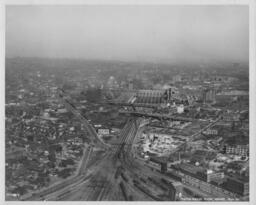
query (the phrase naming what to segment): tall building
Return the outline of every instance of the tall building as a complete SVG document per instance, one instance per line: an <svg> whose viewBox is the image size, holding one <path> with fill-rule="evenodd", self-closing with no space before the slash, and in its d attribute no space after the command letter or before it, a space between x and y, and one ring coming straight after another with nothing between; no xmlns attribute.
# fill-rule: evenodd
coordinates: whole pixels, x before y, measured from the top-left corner
<svg viewBox="0 0 256 205"><path fill-rule="evenodd" d="M133 90L133 82L130 78L129 81L128 89L130 90Z"/></svg>
<svg viewBox="0 0 256 205"><path fill-rule="evenodd" d="M167 171L167 163L161 163L161 171L162 173L166 173Z"/></svg>
<svg viewBox="0 0 256 205"><path fill-rule="evenodd" d="M170 98L171 100L172 94L172 88L170 88L166 91L167 93L167 100L169 103Z"/></svg>
<svg viewBox="0 0 256 205"><path fill-rule="evenodd" d="M202 99L203 103L212 103L216 102L216 90L213 88L205 88L204 90L203 88L202 95Z"/></svg>

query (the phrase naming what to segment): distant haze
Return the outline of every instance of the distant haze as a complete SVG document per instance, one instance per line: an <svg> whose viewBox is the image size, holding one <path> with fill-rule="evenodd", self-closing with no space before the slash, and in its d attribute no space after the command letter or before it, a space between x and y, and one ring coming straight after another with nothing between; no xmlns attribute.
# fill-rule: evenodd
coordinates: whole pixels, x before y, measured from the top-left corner
<svg viewBox="0 0 256 205"><path fill-rule="evenodd" d="M249 45L249 11L247 6L156 6L91 6L7 6L6 13L6 57L34 57L100 59L115 60L150 61L195 60L207 60L248 61Z"/></svg>

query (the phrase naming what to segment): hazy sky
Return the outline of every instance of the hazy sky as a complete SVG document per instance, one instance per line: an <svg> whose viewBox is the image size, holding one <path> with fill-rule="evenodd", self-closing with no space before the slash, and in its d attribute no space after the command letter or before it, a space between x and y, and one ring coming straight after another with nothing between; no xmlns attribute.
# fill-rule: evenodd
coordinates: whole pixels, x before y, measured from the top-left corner
<svg viewBox="0 0 256 205"><path fill-rule="evenodd" d="M94 59L137 60L158 61L163 60L184 59L222 59L241 61L248 61L249 45L249 15L247 6L172 6L104 6L8 6L6 10L6 57L60 57Z"/></svg>

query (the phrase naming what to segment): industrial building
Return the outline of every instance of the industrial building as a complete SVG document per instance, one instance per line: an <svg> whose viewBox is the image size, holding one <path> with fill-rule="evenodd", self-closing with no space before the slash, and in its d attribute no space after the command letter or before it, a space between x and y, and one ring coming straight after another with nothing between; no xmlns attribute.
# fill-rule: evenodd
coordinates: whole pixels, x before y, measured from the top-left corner
<svg viewBox="0 0 256 205"><path fill-rule="evenodd" d="M171 96L171 91L169 90L139 90L136 94L136 99L135 103L139 103L154 104L160 104L168 102Z"/></svg>

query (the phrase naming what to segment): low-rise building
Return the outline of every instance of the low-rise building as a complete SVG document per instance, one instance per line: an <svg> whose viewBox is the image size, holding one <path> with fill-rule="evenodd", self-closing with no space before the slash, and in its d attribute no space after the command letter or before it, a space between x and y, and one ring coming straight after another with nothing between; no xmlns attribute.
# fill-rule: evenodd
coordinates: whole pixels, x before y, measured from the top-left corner
<svg viewBox="0 0 256 205"><path fill-rule="evenodd" d="M212 170L207 170L206 174L207 176L207 182L218 181L222 179L224 179L224 172L215 172Z"/></svg>
<svg viewBox="0 0 256 205"><path fill-rule="evenodd" d="M214 129L207 129L207 130L203 132L203 134L210 135L217 135L218 134L218 130Z"/></svg>
<svg viewBox="0 0 256 205"><path fill-rule="evenodd" d="M105 129L101 128L103 129L98 129L98 134L101 135L109 135L109 129Z"/></svg>

